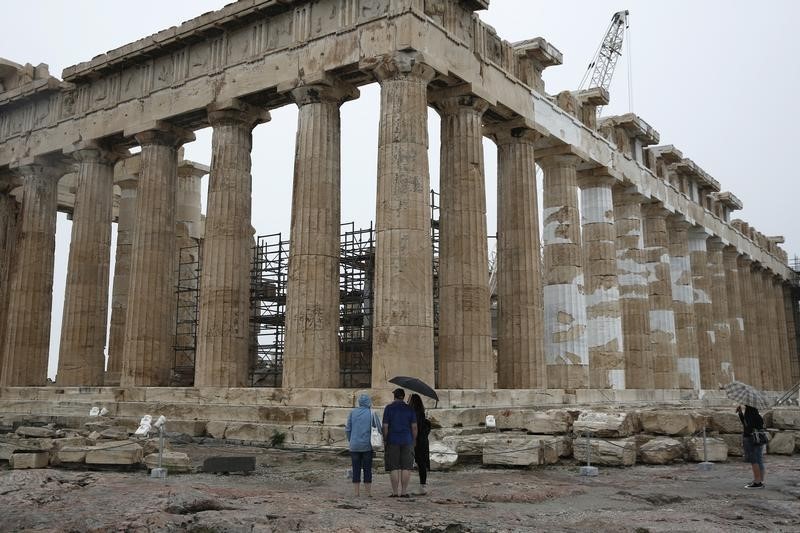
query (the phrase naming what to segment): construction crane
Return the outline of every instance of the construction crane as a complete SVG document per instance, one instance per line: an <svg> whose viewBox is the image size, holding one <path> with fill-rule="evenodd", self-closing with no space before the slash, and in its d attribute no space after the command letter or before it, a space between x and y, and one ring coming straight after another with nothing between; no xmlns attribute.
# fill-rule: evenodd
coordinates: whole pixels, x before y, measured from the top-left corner
<svg viewBox="0 0 800 533"><path fill-rule="evenodd" d="M615 12L607 31L603 39L579 85L579 89L584 89L598 87L608 90L618 61L622 54L622 49L626 33L628 33L627 41L630 46L629 23L629 10ZM632 112L632 82L629 56L628 62L629 68L628 78L629 88L629 104ZM597 112L599 117L602 107L598 107ZM630 47L627 54L630 56Z"/></svg>

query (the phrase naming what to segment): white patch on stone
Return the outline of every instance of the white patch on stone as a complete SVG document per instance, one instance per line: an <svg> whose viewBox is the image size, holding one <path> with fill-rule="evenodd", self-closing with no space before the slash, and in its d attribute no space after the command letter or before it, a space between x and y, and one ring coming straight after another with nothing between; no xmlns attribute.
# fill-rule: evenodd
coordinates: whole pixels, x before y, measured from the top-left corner
<svg viewBox="0 0 800 533"><path fill-rule="evenodd" d="M607 216L607 213L613 213L613 204L611 187L592 187L590 188L581 189L581 216L583 224L598 223L613 223L613 216Z"/></svg>
<svg viewBox="0 0 800 533"><path fill-rule="evenodd" d="M590 308L597 304L619 300L619 291L618 287L612 287L608 289L598 288L593 293L585 295L587 308Z"/></svg>
<svg viewBox="0 0 800 533"><path fill-rule="evenodd" d="M688 375L693 388L698 391L700 387L700 374L699 359L696 357L679 357L677 363L678 372L682 375Z"/></svg>
<svg viewBox="0 0 800 533"><path fill-rule="evenodd" d="M650 310L649 313L650 328L651 332L665 332L670 334L673 339L672 343L675 343L676 330L673 310L669 309L670 310Z"/></svg>
<svg viewBox="0 0 800 533"><path fill-rule="evenodd" d="M672 297L673 301L675 301L690 305L694 303L694 299L693 290L691 285L680 285L672 284Z"/></svg>
<svg viewBox="0 0 800 533"><path fill-rule="evenodd" d="M693 288L694 300L694 304L711 304L712 302L709 294L705 291L701 289Z"/></svg>
<svg viewBox="0 0 800 533"><path fill-rule="evenodd" d="M612 389L619 390L624 390L626 386L625 377L625 369L615 369L613 370L609 370L608 375L609 382Z"/></svg>
<svg viewBox="0 0 800 533"><path fill-rule="evenodd" d="M715 345L716 341L716 335L714 331L706 331L708 337L711 344L711 345Z"/></svg>
<svg viewBox="0 0 800 533"><path fill-rule="evenodd" d="M586 314L585 297L580 291L577 284L568 284L546 285L543 291L544 301L545 347L546 360L548 364L562 364L569 362L563 357L567 353L576 354L580 360L580 364L588 364L588 350L586 340L587 319ZM584 331L563 342L556 342L554 338L555 334L582 327ZM572 316L573 320L570 324L563 324L558 321L558 317L561 312Z"/></svg>
<svg viewBox="0 0 800 533"><path fill-rule="evenodd" d="M733 365L729 362L722 362L721 364L721 368L724 375L728 377L729 381L733 381L735 378L733 370Z"/></svg>
<svg viewBox="0 0 800 533"><path fill-rule="evenodd" d="M622 318L606 317L596 317L588 320L587 333L587 342L589 347L604 346L615 339L621 351L623 349L622 342Z"/></svg>
<svg viewBox="0 0 800 533"><path fill-rule="evenodd" d="M690 233L688 243L688 247L690 252L707 252L706 240L709 235L705 233L700 231L697 235Z"/></svg>
<svg viewBox="0 0 800 533"><path fill-rule="evenodd" d="M744 319L741 317L736 317L735 319L739 331L744 331Z"/></svg>
<svg viewBox="0 0 800 533"><path fill-rule="evenodd" d="M555 221L545 224L542 237L544 245L555 244L567 244L572 243L571 239L556 236L556 231L562 224L556 221Z"/></svg>

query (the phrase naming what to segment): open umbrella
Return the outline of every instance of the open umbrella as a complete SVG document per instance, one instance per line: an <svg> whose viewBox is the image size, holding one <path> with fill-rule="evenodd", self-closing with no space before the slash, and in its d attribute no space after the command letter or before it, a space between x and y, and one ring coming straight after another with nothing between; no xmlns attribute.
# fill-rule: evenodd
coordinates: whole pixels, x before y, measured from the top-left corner
<svg viewBox="0 0 800 533"><path fill-rule="evenodd" d="M765 409L769 407L769 402L762 392L747 384L737 381L733 381L725 386L726 396L730 399L744 405L754 407L758 409Z"/></svg>
<svg viewBox="0 0 800 533"><path fill-rule="evenodd" d="M404 376L396 376L388 381L399 386L433 399L438 402L439 399L437 393L431 387L421 380L417 378Z"/></svg>

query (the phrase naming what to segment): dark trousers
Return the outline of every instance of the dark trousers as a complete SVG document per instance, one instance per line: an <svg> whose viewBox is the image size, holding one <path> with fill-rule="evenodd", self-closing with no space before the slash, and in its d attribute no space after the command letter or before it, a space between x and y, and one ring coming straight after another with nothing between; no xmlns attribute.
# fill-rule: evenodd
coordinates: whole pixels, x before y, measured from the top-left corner
<svg viewBox="0 0 800 533"><path fill-rule="evenodd" d="M422 465L418 465L418 467L419 481L421 485L425 485L426 483L428 470Z"/></svg>
<svg viewBox="0 0 800 533"><path fill-rule="evenodd" d="M360 483L361 479L361 472L363 469L363 475L364 483L372 483L372 471L373 451L369 451L359 452L351 451L352 469L352 479L353 483Z"/></svg>

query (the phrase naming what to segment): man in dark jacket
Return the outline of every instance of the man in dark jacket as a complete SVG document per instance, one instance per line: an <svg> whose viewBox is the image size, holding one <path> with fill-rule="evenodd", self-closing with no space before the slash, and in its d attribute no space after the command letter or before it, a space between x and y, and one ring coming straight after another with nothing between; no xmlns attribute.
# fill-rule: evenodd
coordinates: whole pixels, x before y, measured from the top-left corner
<svg viewBox="0 0 800 533"><path fill-rule="evenodd" d="M742 441L745 461L751 464L753 475L753 481L745 486L745 488L752 489L757 489L764 488L765 472L765 468L763 458L763 449L764 445L756 443L754 433L758 430L763 430L764 426L763 418L755 407L745 406L744 414L740 405L735 409L743 426Z"/></svg>
<svg viewBox="0 0 800 533"><path fill-rule="evenodd" d="M413 449L417 439L417 423L414 410L404 402L405 392L401 387L393 391L394 401L385 407L382 424L385 448L385 469L390 475L392 490L391 497L409 497L407 490L414 461Z"/></svg>

